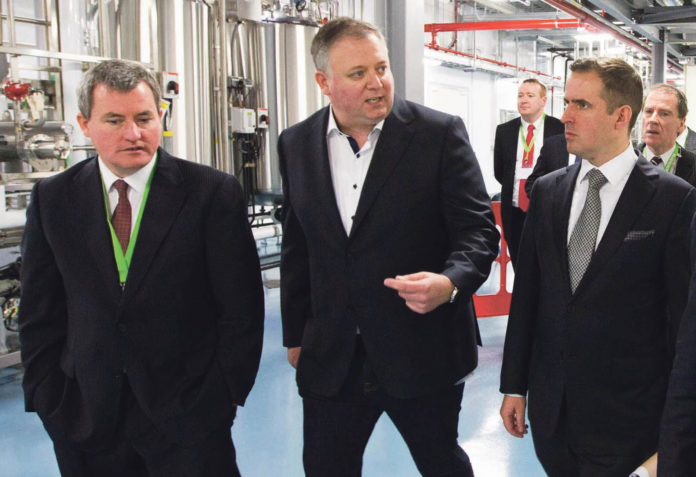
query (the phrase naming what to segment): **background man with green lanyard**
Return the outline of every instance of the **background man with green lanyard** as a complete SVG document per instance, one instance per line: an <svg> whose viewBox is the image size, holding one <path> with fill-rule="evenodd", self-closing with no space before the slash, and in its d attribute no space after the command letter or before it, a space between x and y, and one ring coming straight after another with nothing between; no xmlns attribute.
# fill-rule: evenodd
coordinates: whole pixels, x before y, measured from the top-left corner
<svg viewBox="0 0 696 477"><path fill-rule="evenodd" d="M54 443L58 463L63 476L198 476L239 475L230 430L238 406L243 404L254 382L261 352L263 325L263 294L258 260L241 188L233 176L173 157L157 146L161 135L159 86L152 74L136 63L109 59L88 71L79 88L80 113L77 119L86 137L91 138L98 155L36 185L32 194L22 249L23 258L20 335L25 373L24 386L27 411L37 411Z"/></svg>
<svg viewBox="0 0 696 477"><path fill-rule="evenodd" d="M544 114L544 109L547 102L546 87L534 78L524 80L519 86L517 102L519 117L497 126L494 145L494 174L501 186L501 213L503 225L503 234L507 243L512 261L514 267L517 260L519 243L529 201L525 191L525 182L532 172L545 140L550 137L564 132L563 124L557 118Z"/></svg>
<svg viewBox="0 0 696 477"><path fill-rule="evenodd" d="M677 144L677 136L684 125L688 109L684 93L672 86L665 84L659 84L652 87L644 101L642 130L644 143L639 144L639 151L650 161L657 166L680 177L696 187L696 155Z"/></svg>

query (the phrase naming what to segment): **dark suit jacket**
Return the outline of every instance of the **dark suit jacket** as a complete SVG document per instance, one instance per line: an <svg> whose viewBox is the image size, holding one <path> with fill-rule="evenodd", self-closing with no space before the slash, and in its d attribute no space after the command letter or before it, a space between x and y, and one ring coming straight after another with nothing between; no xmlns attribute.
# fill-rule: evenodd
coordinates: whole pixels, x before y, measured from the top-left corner
<svg viewBox="0 0 696 477"><path fill-rule="evenodd" d="M688 132L686 140L684 146L685 149L695 154L696 154L696 131L692 130L691 128L687 128Z"/></svg>
<svg viewBox="0 0 696 477"><path fill-rule="evenodd" d="M673 477L692 477L696 471L696 273L692 273L688 301L682 320L677 342L677 347L666 400L659 441L658 475ZM692 271L696 269L696 223L693 220L691 227L691 255Z"/></svg>
<svg viewBox="0 0 696 477"><path fill-rule="evenodd" d="M539 178L555 170L567 167L569 164L569 154L567 150L567 146L566 139L564 134L559 134L545 139L542 147L537 159L536 159L532 173L528 178L525 186L525 190L529 198L531 199L534 182Z"/></svg>
<svg viewBox="0 0 696 477"><path fill-rule="evenodd" d="M512 120L497 126L494 145L494 173L495 177L502 187L501 192L501 213L503 225L503 233L508 244L516 253L517 247L514 237L518 236L520 231L515 234L512 230L512 200L518 142L520 135L521 117ZM564 133L564 126L559 119L546 115L544 122L544 144L549 137Z"/></svg>
<svg viewBox="0 0 696 477"><path fill-rule="evenodd" d="M696 155L685 148L680 148L679 154L676 167L674 174L690 183L691 185L696 186ZM642 153L645 147L645 143L640 143L637 148Z"/></svg>
<svg viewBox="0 0 696 477"><path fill-rule="evenodd" d="M79 447L95 448L111 441L117 424L124 371L141 410L158 428L176 442L192 442L233 419L233 403L243 404L255 380L261 351L263 324L263 295L257 254L246 216L246 207L241 188L235 178L207 167L177 159L160 149L125 288L121 290L111 241L97 160L93 157L35 185L32 195L22 247L23 256L20 331L22 357L25 367L24 386L27 411L37 411L52 438L65 440Z"/></svg>
<svg viewBox="0 0 696 477"><path fill-rule="evenodd" d="M353 355L357 327L377 380L390 395L407 398L433 393L456 382L477 365L477 328L470 298L487 276L497 251L499 237L480 170L461 119L396 98L391 114L386 118L365 181L351 232L347 235L340 218L331 177L326 138L328 107L282 133L279 142L280 162L284 188L284 234L281 267L281 306L285 347L303 346L296 375L300 393L330 396L338 391L346 376ZM384 286L384 278L420 271L443 273L461 290L455 303L442 305L425 316L410 311L395 291Z"/></svg>
<svg viewBox="0 0 696 477"><path fill-rule="evenodd" d="M631 173L600 243L575 294L571 294L567 258L567 233L571 201L580 164L553 172L537 180L523 235L507 330L501 376L501 393L528 395L530 424L534 432L547 437L554 432L564 401L568 421L579 423L573 430L578 435L591 435L600 448L604 441L616 445L616 435L625 435L626 474L656 450L658 429L672 356L672 343L686 302L690 267L684 255L689 243L689 224L696 208L696 190L684 181L653 166L641 156Z"/></svg>

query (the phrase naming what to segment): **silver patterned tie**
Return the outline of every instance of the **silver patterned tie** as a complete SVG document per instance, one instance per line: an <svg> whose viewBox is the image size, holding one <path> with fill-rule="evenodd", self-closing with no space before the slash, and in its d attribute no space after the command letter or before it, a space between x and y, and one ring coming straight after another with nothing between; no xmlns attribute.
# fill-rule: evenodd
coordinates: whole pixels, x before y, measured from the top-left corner
<svg viewBox="0 0 696 477"><path fill-rule="evenodd" d="M591 169L585 177L589 182L589 187L583 209L572 233L568 245L568 253L571 290L574 293L588 266L595 248L601 215L601 203L599 195L599 190L607 181L606 177L597 169Z"/></svg>

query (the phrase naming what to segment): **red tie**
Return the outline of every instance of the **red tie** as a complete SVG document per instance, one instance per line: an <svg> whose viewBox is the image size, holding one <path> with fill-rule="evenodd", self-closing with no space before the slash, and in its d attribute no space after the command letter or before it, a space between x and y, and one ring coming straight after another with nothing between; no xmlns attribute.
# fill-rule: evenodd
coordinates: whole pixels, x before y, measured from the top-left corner
<svg viewBox="0 0 696 477"><path fill-rule="evenodd" d="M533 163L534 155L534 146L533 143L528 153L524 152L523 156L522 167L527 168L532 167ZM529 148L529 146L534 136L534 125L530 124L528 127L528 132L526 138L526 144Z"/></svg>
<svg viewBox="0 0 696 477"><path fill-rule="evenodd" d="M131 206L127 196L128 184L120 178L112 184L118 192L119 196L119 200L112 216L112 225L119 241L123 252L125 254L129 242L131 227Z"/></svg>

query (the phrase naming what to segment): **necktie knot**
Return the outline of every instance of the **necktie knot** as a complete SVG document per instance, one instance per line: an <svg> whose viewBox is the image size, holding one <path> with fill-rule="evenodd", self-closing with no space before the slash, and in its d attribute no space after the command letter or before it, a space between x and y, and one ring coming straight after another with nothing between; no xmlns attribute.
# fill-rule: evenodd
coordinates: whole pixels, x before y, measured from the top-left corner
<svg viewBox="0 0 696 477"><path fill-rule="evenodd" d="M655 155L651 160L651 162L655 165L660 165L663 161L661 157L662 156Z"/></svg>
<svg viewBox="0 0 696 477"><path fill-rule="evenodd" d="M533 134L535 128L533 124L529 124L528 127L528 131L527 144L530 141Z"/></svg>
<svg viewBox="0 0 696 477"><path fill-rule="evenodd" d="M128 184L122 179L119 179L114 182L113 187L118 191L119 195L119 199L121 199L127 192L128 188Z"/></svg>
<svg viewBox="0 0 696 477"><path fill-rule="evenodd" d="M586 176L589 182L589 187L594 190L598 190L609 181L607 179L600 170L595 168L589 171Z"/></svg>

